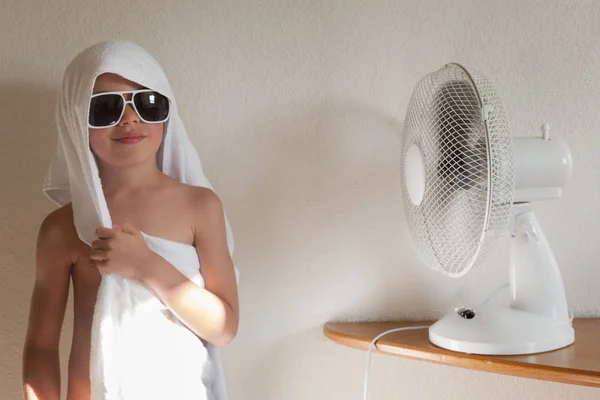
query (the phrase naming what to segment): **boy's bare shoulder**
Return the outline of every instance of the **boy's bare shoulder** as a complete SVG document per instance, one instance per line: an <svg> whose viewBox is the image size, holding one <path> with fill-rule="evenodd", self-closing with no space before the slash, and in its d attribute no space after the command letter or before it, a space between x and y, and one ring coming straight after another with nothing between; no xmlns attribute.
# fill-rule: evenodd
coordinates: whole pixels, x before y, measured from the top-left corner
<svg viewBox="0 0 600 400"><path fill-rule="evenodd" d="M221 201L217 194L212 189L204 187L184 184L180 183L180 187L185 194L186 201L189 209L196 218L205 219L209 215L217 213L222 213L223 209Z"/></svg>
<svg viewBox="0 0 600 400"><path fill-rule="evenodd" d="M186 184L171 178L170 186L176 189L176 195L182 197L184 205L178 202L183 206L188 214L188 220L194 221L195 227L222 223L223 215L223 206L221 201L217 194L212 189L205 187Z"/></svg>
<svg viewBox="0 0 600 400"><path fill-rule="evenodd" d="M203 187L192 186L188 188L189 209L191 213L190 218L194 225L194 234L195 238L204 237L207 235L213 236L215 235L220 236L220 232L225 232L224 217L223 207L221 201L216 193L211 189Z"/></svg>
<svg viewBox="0 0 600 400"><path fill-rule="evenodd" d="M38 247L49 248L54 248L54 250L61 253L70 258L75 262L81 251L85 245L79 238L74 225L72 205L69 203L49 213L43 220L39 229L38 238Z"/></svg>
<svg viewBox="0 0 600 400"><path fill-rule="evenodd" d="M212 202L219 201L217 194L211 189L206 187L196 186L187 185L189 189L190 193L194 200L202 202Z"/></svg>
<svg viewBox="0 0 600 400"><path fill-rule="evenodd" d="M194 186L190 186L190 193L191 199L193 206L197 211L212 212L222 212L222 206L221 201L216 193L212 190L210 188Z"/></svg>
<svg viewBox="0 0 600 400"><path fill-rule="evenodd" d="M203 209L213 209L216 207L221 207L221 203L219 198L215 192L211 188L186 184L171 178L169 178L171 187L176 188L179 193L183 195L186 200L186 203L190 205L197 212L198 208Z"/></svg>

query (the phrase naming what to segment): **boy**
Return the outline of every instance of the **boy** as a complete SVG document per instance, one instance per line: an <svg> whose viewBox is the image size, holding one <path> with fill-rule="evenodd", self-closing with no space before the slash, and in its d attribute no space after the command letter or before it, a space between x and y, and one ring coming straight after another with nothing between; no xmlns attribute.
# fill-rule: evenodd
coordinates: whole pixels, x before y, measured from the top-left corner
<svg viewBox="0 0 600 400"><path fill-rule="evenodd" d="M201 341L217 346L224 346L236 336L239 318L236 278L226 239L226 227L222 206L216 194L206 187L187 185L164 174L157 165L157 156L164 138L166 121L159 123L145 123L139 112L146 97L124 105L120 119L110 127L89 128L89 146L97 165L103 193L112 220L117 224L111 228L99 227L95 232L97 237L89 246L81 240L76 227L72 202L60 207L45 218L39 230L36 257L36 275L24 352L23 375L26 400L60 399L59 340L71 279L74 287L74 329L70 355L67 399L85 400L90 398L90 353L93 315L102 272L115 274L138 282L154 294L179 321ZM171 264L148 248L141 231L168 241L194 247L200 262L204 287L195 284ZM122 91L126 101L132 100L132 91L145 90L144 86L113 73L103 73L96 78L92 94ZM91 118L110 107L123 107L104 98L105 104L89 104ZM149 90L146 96L161 96ZM99 118L97 125L107 124Z"/></svg>

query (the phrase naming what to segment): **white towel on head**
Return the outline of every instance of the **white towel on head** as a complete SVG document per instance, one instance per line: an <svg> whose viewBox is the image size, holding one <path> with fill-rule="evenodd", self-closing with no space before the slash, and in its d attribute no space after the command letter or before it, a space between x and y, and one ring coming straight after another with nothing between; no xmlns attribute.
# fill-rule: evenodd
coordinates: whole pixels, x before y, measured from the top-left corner
<svg viewBox="0 0 600 400"><path fill-rule="evenodd" d="M99 226L112 227L112 221L102 189L97 166L89 145L87 124L90 98L96 78L103 73L114 73L164 95L170 99L170 117L165 126L164 140L157 156L159 168L166 174L186 184L211 188L211 184L204 175L198 154L189 139L183 123L178 113L177 105L167 78L159 64L150 54L137 44L126 41L106 41L87 48L75 57L65 71L56 111L59 142L43 188L47 196L60 206L72 202L74 222L79 238L89 245L96 239L95 231ZM137 388L131 388L115 366L124 359L129 368L153 366L152 352L147 359L131 360L121 346L118 353L116 344L121 338L115 336L124 334L123 328L125 316L133 317L128 320L132 324L150 293L135 282L113 274L103 273L95 309L92 331L91 368L92 399L125 400L137 400L138 397L124 397L124 392L131 393ZM223 373L217 348L207 345L209 355L216 368L215 381L212 388L215 400L227 400ZM178 376L174 371L185 366L176 365L157 365L155 372L160 373L160 368L168 368L169 376ZM233 253L233 238L229 224L225 216L229 249ZM177 335L170 337L155 337L155 346L160 346L163 341L178 340ZM172 252L184 250L171 241L171 246L161 246ZM144 333L152 340L152 329ZM154 243L145 237L151 249ZM157 301L155 311L161 311ZM175 387L179 382L167 382ZM203 284L200 276L196 281ZM163 334L167 331L158 329Z"/></svg>

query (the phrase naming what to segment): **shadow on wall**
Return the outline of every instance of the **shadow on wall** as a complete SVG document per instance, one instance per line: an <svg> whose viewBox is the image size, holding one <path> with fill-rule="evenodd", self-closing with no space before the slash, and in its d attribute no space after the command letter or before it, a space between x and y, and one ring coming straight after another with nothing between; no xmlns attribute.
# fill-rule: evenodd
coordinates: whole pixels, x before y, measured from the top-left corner
<svg viewBox="0 0 600 400"><path fill-rule="evenodd" d="M283 378L281 367L292 360L281 360L280 348L272 345L307 331L313 332L328 320L391 319L424 317L436 306L428 294L434 287L430 271L417 263L405 226L401 197L400 150L401 123L395 118L363 104L326 100L313 107L308 106L294 115L284 110L262 126L244 128L251 131L241 136L234 146L253 155L236 162L234 154L223 153L223 163L236 166L239 172L230 182L220 182L233 200L229 211L237 241L235 257L241 260L240 299L243 305L239 335L225 353L228 376L243 389L232 387L232 397L274 399L280 396L272 380L294 379L293 373ZM251 367L235 357L242 351L251 362ZM273 359L282 361L274 368Z"/></svg>
<svg viewBox="0 0 600 400"><path fill-rule="evenodd" d="M284 312L285 308L300 300L291 288L292 276L299 271L295 267L305 259L303 254L310 229L315 175L319 171L314 166L316 126L319 116L318 110L309 106L292 108L289 104L280 104L270 110L268 120L238 128L234 144L223 142L217 152L222 163L235 171L231 177L226 176L216 182L216 190L224 198L236 240L235 260L240 270L240 298L241 310L240 331L236 339L224 350L224 364L227 373L231 398L272 399L276 385L273 381L273 365L271 361L274 339L283 333L290 320L297 317L295 310Z"/></svg>
<svg viewBox="0 0 600 400"><path fill-rule="evenodd" d="M433 283L429 278L430 272L419 263L408 233L402 202L401 144L404 110L398 110L397 115L391 115L368 105L337 100L326 102L323 107L323 117L320 124L318 169L331 172L321 176L319 196L324 215L332 215L328 222L331 253L331 261L350 251L351 255L344 257L348 265L335 265L331 262L326 263L333 273L328 276L329 284L322 287L323 299L332 304L320 315L323 323L327 320L380 320L412 318L424 318L435 305L431 301L431 297L427 294ZM347 296L337 299L331 294L336 292Z"/></svg>
<svg viewBox="0 0 600 400"><path fill-rule="evenodd" d="M372 275L373 267L398 262L393 256L405 247L400 186L400 134L402 126L397 120L365 105L332 101L326 101L295 115L276 118L263 130L259 127L249 127L253 132L236 139L235 147L253 155L244 158L246 165L237 164L238 174L229 184L225 181L219 182L219 193L231 191L234 202L228 210L236 236L245 239L236 241L236 255L245 261L242 269L248 268L252 273L242 277L245 284L262 284L248 279L263 279L267 273L275 280L280 277L290 283L304 280L315 274L332 279L332 284L340 283L336 271L324 266L331 260L348 253L348 247L353 247L365 257L370 256L370 272L365 269L364 274L385 283L385 276ZM290 270L284 267L291 262L306 264L307 268L302 270ZM232 159L221 163L236 165L235 154L229 155L225 149L223 157ZM394 246L376 254L377 249L370 246ZM279 258L281 269L270 270ZM374 236L384 229L384 238Z"/></svg>
<svg viewBox="0 0 600 400"><path fill-rule="evenodd" d="M56 102L56 91L48 87L0 84L0 127L1 147L0 168L0 218L2 225L0 232L0 322L0 353L4 355L3 375L10 392L7 392L5 398L17 398L21 396L21 354L26 330L31 292L35 273L35 244L39 226L45 216L51 209L51 203L46 200L42 192L42 186L48 166L55 149L57 138L54 117L54 109Z"/></svg>

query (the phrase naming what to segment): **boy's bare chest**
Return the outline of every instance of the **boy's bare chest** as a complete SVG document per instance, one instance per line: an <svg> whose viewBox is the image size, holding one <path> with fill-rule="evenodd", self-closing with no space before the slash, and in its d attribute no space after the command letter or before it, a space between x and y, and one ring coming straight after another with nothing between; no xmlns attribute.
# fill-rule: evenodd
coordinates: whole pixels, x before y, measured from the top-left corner
<svg viewBox="0 0 600 400"><path fill-rule="evenodd" d="M170 240L192 244L194 228L192 212L186 204L180 200L163 197L164 198L146 199L128 199L113 203L108 205L113 224L121 224L127 222L137 229L150 235L162 237Z"/></svg>

